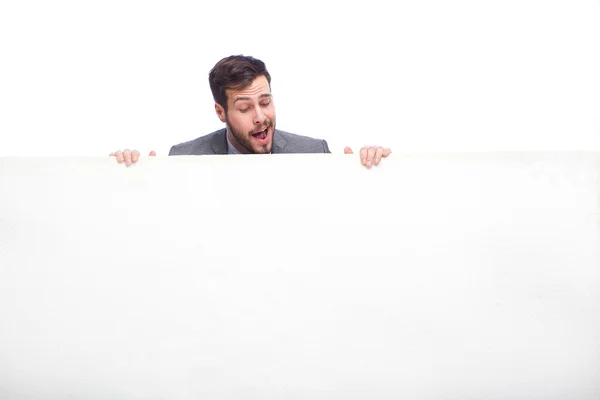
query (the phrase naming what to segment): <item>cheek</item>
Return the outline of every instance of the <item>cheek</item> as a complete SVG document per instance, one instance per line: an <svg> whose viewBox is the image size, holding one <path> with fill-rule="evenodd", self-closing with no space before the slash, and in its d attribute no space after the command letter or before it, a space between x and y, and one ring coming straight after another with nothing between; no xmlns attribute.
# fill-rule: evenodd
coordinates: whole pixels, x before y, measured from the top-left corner
<svg viewBox="0 0 600 400"><path fill-rule="evenodd" d="M248 120L249 118L244 115L237 113L233 114L235 115L230 115L230 120L229 118L230 124L232 124L238 130L246 131L247 130L251 130L252 124L250 123L249 125Z"/></svg>

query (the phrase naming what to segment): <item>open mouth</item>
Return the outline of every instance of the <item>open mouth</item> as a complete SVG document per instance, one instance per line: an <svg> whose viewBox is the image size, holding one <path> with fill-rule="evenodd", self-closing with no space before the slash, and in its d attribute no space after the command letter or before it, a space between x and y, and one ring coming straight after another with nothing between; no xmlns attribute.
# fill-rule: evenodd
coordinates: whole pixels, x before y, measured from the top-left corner
<svg viewBox="0 0 600 400"><path fill-rule="evenodd" d="M264 140L267 138L268 134L268 127L267 127L263 130L252 134L253 137L259 140Z"/></svg>

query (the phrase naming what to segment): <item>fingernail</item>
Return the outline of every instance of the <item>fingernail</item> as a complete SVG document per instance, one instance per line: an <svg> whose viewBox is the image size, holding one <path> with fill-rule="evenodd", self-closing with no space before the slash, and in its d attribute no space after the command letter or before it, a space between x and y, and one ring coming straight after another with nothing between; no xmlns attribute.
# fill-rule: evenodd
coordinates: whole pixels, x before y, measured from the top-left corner
<svg viewBox="0 0 600 400"><path fill-rule="evenodd" d="M362 159L361 161L363 165L364 164L366 163L366 159Z"/></svg>
<svg viewBox="0 0 600 400"><path fill-rule="evenodd" d="M367 161L367 166L370 167L372 166L372 164L370 160L368 163Z"/></svg>

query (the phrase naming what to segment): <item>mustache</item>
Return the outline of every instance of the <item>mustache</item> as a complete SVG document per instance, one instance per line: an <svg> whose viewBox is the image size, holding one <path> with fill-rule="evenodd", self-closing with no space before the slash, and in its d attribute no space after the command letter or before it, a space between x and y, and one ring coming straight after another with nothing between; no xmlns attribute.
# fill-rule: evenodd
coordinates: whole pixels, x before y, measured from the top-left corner
<svg viewBox="0 0 600 400"><path fill-rule="evenodd" d="M268 127L269 127L273 128L274 124L272 120L266 118L261 127L261 130L263 130ZM253 130L249 132L251 133L255 131Z"/></svg>

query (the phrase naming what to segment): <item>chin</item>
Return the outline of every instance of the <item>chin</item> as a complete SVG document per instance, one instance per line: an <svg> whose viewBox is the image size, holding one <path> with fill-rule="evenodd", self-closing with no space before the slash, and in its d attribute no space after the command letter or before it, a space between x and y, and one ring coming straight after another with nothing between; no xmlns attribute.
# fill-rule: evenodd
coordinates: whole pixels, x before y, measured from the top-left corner
<svg viewBox="0 0 600 400"><path fill-rule="evenodd" d="M266 154L270 153L272 149L272 145L268 145L270 146L259 146L261 147L255 150L255 154Z"/></svg>

